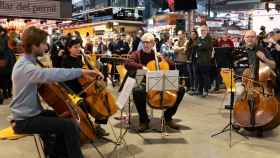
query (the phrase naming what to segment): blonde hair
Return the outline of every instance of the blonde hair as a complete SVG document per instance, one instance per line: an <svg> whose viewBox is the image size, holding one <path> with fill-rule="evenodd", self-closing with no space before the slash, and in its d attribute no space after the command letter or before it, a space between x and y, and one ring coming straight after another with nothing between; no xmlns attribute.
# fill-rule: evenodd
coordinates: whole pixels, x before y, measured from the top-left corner
<svg viewBox="0 0 280 158"><path fill-rule="evenodd" d="M142 36L141 40L144 41L155 42L155 38L153 34L151 33L146 33Z"/></svg>

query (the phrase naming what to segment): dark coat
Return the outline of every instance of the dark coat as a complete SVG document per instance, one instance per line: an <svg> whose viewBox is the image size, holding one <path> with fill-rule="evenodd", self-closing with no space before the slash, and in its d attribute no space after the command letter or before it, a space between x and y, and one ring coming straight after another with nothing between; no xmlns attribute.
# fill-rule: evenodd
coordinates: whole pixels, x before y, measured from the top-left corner
<svg viewBox="0 0 280 158"><path fill-rule="evenodd" d="M211 57L213 46L213 42L212 38L208 35L207 37L203 39L200 36L197 43L197 60L200 65L210 65L211 61Z"/></svg>

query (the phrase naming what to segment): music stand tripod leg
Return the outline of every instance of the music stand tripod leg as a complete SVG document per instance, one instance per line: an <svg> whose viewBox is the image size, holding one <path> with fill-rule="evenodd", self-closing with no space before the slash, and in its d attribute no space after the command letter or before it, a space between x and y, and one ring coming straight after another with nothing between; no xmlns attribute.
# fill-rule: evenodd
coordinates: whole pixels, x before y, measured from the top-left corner
<svg viewBox="0 0 280 158"><path fill-rule="evenodd" d="M124 126L124 122L125 121L121 120L121 124L120 133L119 137L116 137L116 143L113 150L112 151L109 157L111 157L119 147L123 144L125 145L127 152L131 154L133 156L134 156L132 152L130 152L126 141L125 138L125 137L128 132L129 128L125 128ZM123 118L123 110L121 110L121 118ZM117 157L119 157L119 153L118 152Z"/></svg>
<svg viewBox="0 0 280 158"><path fill-rule="evenodd" d="M214 137L225 132L229 130L228 128L230 125L230 123L229 123L219 132L211 135L211 137Z"/></svg>
<svg viewBox="0 0 280 158"><path fill-rule="evenodd" d="M230 91L231 95L230 100L230 119L228 124L219 132L212 135L210 136L213 137L214 137L221 134L226 132L229 131L230 141L229 145L231 148L232 143L230 142L232 142L233 120L233 116L234 94L232 87L233 87L233 73L231 69L231 76L230 74L231 78L230 76L231 80ZM234 132L242 136L247 139L249 138L243 135L243 134L239 132L234 130ZM232 66L231 67L232 69Z"/></svg>
<svg viewBox="0 0 280 158"><path fill-rule="evenodd" d="M129 96L128 105L128 112L129 110L128 117L128 129L132 130L141 138L145 141L150 144L152 144L152 143L145 139L137 129L132 125L131 118L132 109L131 104L131 96Z"/></svg>
<svg viewBox="0 0 280 158"><path fill-rule="evenodd" d="M91 139L90 144L94 147L92 148L96 148L95 149L100 156L101 158L105 158L103 154L94 143L93 139L92 141Z"/></svg>
<svg viewBox="0 0 280 158"><path fill-rule="evenodd" d="M168 136L166 124L166 121L164 115L165 110L162 110L161 124L161 131L162 133L161 134L163 138L166 136Z"/></svg>

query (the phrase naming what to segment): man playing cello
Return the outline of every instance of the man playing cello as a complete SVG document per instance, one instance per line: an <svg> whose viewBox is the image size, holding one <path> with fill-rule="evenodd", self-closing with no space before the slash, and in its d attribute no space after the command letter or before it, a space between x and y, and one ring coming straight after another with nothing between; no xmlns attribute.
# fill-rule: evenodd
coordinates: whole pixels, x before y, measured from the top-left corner
<svg viewBox="0 0 280 158"><path fill-rule="evenodd" d="M143 48L139 51L132 52L131 55L134 60L135 61L129 62L125 65L129 72L130 71L135 71L138 69L147 69L146 66L150 61L155 60L155 53L156 53L153 49L155 44L155 40L154 35L150 33L147 33L142 36ZM150 123L146 109L146 95L145 85L144 87L140 87L134 88L133 93L133 97L139 116L140 125L139 126L139 132L143 132L148 129L149 129L149 121ZM179 129L179 126L172 121L173 114L174 116L176 112L178 107L184 96L185 91L182 87L178 89L177 95L177 99L174 105L170 108L165 111L164 115L167 126L174 129ZM174 69L174 64L170 63L169 61L169 66Z"/></svg>
<svg viewBox="0 0 280 158"><path fill-rule="evenodd" d="M274 60L273 61L268 51L266 54L264 49L258 46L257 36L255 31L251 30L250 30L245 33L244 38L245 45L241 48L245 51L241 54L236 55L238 56L234 56L234 61L235 73L240 76L241 76L245 68L248 67L252 68L254 74L253 75L253 79L256 79L256 73L258 72L259 62L260 60L266 64L272 69L276 69L276 64ZM244 88L241 82L237 82L236 85L236 91L237 99L239 99L242 95L244 91Z"/></svg>
<svg viewBox="0 0 280 158"><path fill-rule="evenodd" d="M271 108L272 110L274 106L278 106L277 99L276 100L273 94L267 95L265 89L268 87L263 85L270 80L267 76L265 81L260 82L261 75L270 69L275 70L276 66L276 63L271 56L271 52L266 49L259 46L257 42L257 36L255 31L250 30L245 33L244 37L245 45L241 49L241 51L235 51L233 56L234 60L234 64L235 72L239 77L236 83L236 99L234 107L234 116L235 122L233 126L234 128L238 129L241 127L252 130L256 130L258 136L262 136L262 131L270 125L270 120L263 116L271 117L267 113L274 117L274 111L266 112L271 109L265 109L264 102L270 106L266 106ZM268 69L262 69L260 61L266 65ZM263 92L258 92L258 88L262 88ZM241 83L240 76L242 76L242 81Z"/></svg>

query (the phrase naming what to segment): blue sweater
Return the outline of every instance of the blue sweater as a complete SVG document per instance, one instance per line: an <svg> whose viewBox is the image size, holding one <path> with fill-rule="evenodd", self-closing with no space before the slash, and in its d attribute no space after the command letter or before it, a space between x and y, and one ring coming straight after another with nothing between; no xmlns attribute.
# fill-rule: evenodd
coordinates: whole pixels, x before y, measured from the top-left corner
<svg viewBox="0 0 280 158"><path fill-rule="evenodd" d="M43 109L40 102L38 95L38 90L39 84L45 83L56 82L62 82L80 77L82 74L82 69L73 69L51 68L42 68L36 64L36 59L31 56L25 56L17 61L13 69L12 75L13 87L13 99L10 105L11 116L10 117L11 120L24 120L31 117L35 116L41 113Z"/></svg>

